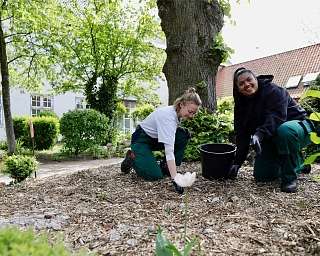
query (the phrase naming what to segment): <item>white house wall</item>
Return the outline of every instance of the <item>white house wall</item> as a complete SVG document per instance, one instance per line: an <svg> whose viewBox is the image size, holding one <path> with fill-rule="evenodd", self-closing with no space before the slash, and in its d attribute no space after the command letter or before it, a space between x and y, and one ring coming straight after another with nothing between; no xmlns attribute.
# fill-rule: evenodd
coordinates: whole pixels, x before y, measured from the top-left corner
<svg viewBox="0 0 320 256"><path fill-rule="evenodd" d="M30 94L22 89L16 88L12 88L11 87L10 92L11 111L12 117L17 116L30 115L31 108L29 107L31 106L30 101ZM5 127L3 109L3 105L2 107L2 111L1 116L2 120L0 130L0 140L4 140L6 138Z"/></svg>
<svg viewBox="0 0 320 256"><path fill-rule="evenodd" d="M11 109L11 113L13 117L18 116L31 116L31 95L37 95L37 93L32 94L23 89L15 88L11 88L10 91ZM76 93L68 92L68 93L52 96L52 109L60 118L66 112L70 110L74 110L76 107L76 97L85 97L80 93ZM4 121L3 106L1 115L2 121L0 128L0 140L5 140L6 138L5 128ZM47 90L44 94L48 93Z"/></svg>
<svg viewBox="0 0 320 256"><path fill-rule="evenodd" d="M53 105L53 111L60 117L62 117L63 113L64 113L70 110L74 110L76 107L76 97L84 97L84 95L80 93L76 93L68 92L67 93L54 96Z"/></svg>

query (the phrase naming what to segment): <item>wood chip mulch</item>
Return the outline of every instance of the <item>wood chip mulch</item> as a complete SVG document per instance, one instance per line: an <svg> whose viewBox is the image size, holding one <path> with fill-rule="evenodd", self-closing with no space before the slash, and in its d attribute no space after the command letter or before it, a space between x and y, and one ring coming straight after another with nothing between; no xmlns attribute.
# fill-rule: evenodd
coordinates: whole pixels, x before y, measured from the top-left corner
<svg viewBox="0 0 320 256"><path fill-rule="evenodd" d="M67 246L76 251L82 247L101 255L154 255L157 227L160 226L167 238L182 248L184 224L184 197L175 193L169 178L156 182L145 182L132 173L126 175L120 174L120 165L83 171L65 176L55 176L39 180L28 180L20 185L0 187L0 227L12 224L22 227L32 226L37 230L45 230L50 234L62 233ZM188 210L187 233L188 238L197 237L198 241L192 255L320 255L320 166L314 165L311 175L300 175L298 192L294 194L281 193L277 182L262 184L255 183L252 177L252 168L243 168L236 181L212 181L204 179L201 175L201 164L196 163L185 163L180 167L180 171L194 171L198 173L196 182L192 187L187 189L188 197Z"/></svg>

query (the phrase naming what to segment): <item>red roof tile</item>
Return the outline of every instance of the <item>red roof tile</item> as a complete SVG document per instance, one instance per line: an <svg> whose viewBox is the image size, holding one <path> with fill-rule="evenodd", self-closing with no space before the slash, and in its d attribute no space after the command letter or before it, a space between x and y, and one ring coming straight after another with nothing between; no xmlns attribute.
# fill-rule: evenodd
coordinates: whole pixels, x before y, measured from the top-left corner
<svg viewBox="0 0 320 256"><path fill-rule="evenodd" d="M320 43L317 44L297 49L277 54L257 59L229 66L220 66L216 78L216 92L218 97L232 96L232 86L233 72L240 67L244 67L253 71L256 75L263 74L270 74L274 75L274 82L280 86L284 87L290 77L297 75L305 75L308 73L320 72ZM288 92L294 97L298 97L304 89L302 83L296 88L288 89Z"/></svg>

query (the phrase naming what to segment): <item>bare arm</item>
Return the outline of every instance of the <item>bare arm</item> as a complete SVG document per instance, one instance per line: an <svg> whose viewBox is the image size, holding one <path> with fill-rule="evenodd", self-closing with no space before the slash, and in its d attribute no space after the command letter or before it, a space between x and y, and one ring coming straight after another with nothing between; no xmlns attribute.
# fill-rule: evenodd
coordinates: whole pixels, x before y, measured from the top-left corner
<svg viewBox="0 0 320 256"><path fill-rule="evenodd" d="M167 163L171 178L174 179L177 173L176 168L176 166L175 159L171 160L168 160Z"/></svg>

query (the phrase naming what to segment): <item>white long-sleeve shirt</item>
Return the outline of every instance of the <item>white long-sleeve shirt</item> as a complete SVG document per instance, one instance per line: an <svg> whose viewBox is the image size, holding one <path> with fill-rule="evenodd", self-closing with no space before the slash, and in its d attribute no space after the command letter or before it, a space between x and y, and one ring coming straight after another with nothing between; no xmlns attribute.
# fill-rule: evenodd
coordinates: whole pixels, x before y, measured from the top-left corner
<svg viewBox="0 0 320 256"><path fill-rule="evenodd" d="M158 142L164 143L166 154L167 161L174 159L173 150L174 152L175 135L179 122L178 116L174 106L167 106L165 107L161 107L157 109L153 112L140 123L141 128L147 133L150 137L158 139Z"/></svg>

